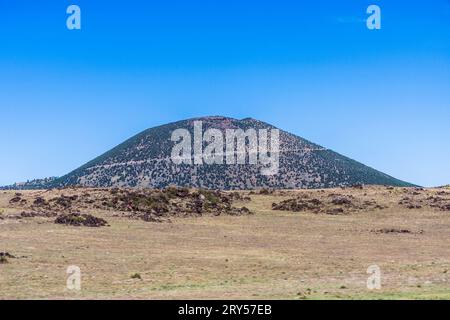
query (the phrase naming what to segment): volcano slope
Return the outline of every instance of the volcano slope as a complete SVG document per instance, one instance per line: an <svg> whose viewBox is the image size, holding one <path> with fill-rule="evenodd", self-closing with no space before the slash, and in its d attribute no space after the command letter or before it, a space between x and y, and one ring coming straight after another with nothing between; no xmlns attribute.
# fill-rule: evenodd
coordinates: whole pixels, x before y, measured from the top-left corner
<svg viewBox="0 0 450 320"><path fill-rule="evenodd" d="M175 188L159 190L72 188L45 190L0 192L0 298L87 299L163 299L186 298L213 299L281 299L450 299L449 271L450 267L450 190L364 186L349 188L277 191L267 189L248 191L209 193L203 190ZM71 291L66 288L68 266L78 266L81 271L81 291ZM381 290L367 290L366 283L368 278L367 269L375 264L381 271Z"/></svg>
<svg viewBox="0 0 450 320"><path fill-rule="evenodd" d="M175 164L171 157L173 148L176 143L171 141L172 133L178 129L187 129L194 137L194 122L202 122L203 131L210 129L217 129L225 135L226 129L245 130L277 129L272 125L250 118L239 120L225 117L215 116L184 120L152 128L144 131L70 173L58 179L52 179L43 187L54 188L70 186L105 187L130 187L163 188L173 185L188 187L227 190L245 190L259 188L324 188L362 184L373 185L412 186L411 184L401 181L346 157L283 130L279 134L279 169L277 175L261 175L261 164L242 164L238 165L222 164L201 165ZM250 142L246 141L247 150Z"/></svg>

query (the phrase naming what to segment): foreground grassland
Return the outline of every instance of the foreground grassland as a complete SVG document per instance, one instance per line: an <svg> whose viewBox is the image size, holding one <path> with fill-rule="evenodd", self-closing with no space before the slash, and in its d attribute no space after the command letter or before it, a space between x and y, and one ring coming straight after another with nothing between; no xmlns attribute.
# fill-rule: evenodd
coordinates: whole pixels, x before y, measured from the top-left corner
<svg viewBox="0 0 450 320"><path fill-rule="evenodd" d="M241 192L252 200L237 200L233 205L250 209L255 214L171 218L169 222L148 222L103 209L79 210L107 220L109 226L97 228L54 224L55 217L14 218L24 209L9 203L15 195L14 191L0 192L0 252L7 252L14 256L0 265L0 299L450 299L450 211L430 206L432 196L450 200L450 191L443 189L422 190L378 187L365 187L361 190L356 188L327 190L277 192L266 194ZM272 203L302 196L322 200L339 194L355 199L369 199L381 207L345 211L340 214L315 213L308 210L297 212L272 210ZM81 292L66 290L66 268L71 265L80 266L82 275ZM367 268L375 264L382 269L382 289L370 291L366 288ZM57 191L25 191L22 196L30 201L38 195L80 194L84 189ZM408 203L400 205L399 201L406 198Z"/></svg>

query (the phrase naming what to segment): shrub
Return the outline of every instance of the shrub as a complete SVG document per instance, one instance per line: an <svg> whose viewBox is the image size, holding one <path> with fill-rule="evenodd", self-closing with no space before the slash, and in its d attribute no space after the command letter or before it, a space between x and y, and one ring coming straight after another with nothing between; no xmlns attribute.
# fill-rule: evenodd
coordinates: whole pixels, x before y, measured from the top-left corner
<svg viewBox="0 0 450 320"><path fill-rule="evenodd" d="M137 279L142 280L142 278L140 274L139 273L135 273L131 275L131 279Z"/></svg>
<svg viewBox="0 0 450 320"><path fill-rule="evenodd" d="M88 214L73 213L65 215L62 215L56 218L55 223L58 224L62 224L76 226L98 227L105 226L107 225L107 221L101 218L96 217Z"/></svg>

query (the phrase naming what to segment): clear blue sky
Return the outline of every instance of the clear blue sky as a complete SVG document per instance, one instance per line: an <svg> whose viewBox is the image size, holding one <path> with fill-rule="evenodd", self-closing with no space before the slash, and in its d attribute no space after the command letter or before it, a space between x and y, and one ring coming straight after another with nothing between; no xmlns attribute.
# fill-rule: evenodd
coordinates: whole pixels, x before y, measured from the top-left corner
<svg viewBox="0 0 450 320"><path fill-rule="evenodd" d="M450 0L412 1L349 0L333 1L236 0L116 1L84 0L32 1L0 1L0 147L0 185L42 177L63 175L135 134L149 127L186 118L205 115L223 115L238 118L251 117L266 121L401 179L428 186L450 183ZM369 4L378 4L382 10L382 30L371 31L365 27L366 9ZM66 7L71 4L80 5L82 12L82 31L69 31L66 27Z"/></svg>

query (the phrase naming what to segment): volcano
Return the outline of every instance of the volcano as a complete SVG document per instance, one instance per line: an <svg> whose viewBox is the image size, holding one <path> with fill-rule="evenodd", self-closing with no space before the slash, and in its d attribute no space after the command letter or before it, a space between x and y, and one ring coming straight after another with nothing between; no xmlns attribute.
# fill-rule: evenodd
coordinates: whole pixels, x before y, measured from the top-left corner
<svg viewBox="0 0 450 320"><path fill-rule="evenodd" d="M397 179L293 134L279 129L267 123L250 118L240 120L221 116L210 116L179 121L147 129L100 156L62 177L50 181L47 187L83 186L88 187L120 187L163 188L173 185L187 187L228 190L267 188L283 189L300 188L325 188L358 185L362 184L367 185L412 186L408 183ZM175 130L182 129L194 135L195 124L201 121L203 131L214 129L224 133L229 129L246 131L251 130L279 130L279 156L276 174L262 175L261 164L236 163L232 164L199 164L195 161L173 162L172 151L175 145L172 137ZM249 149L247 138L245 148Z"/></svg>

